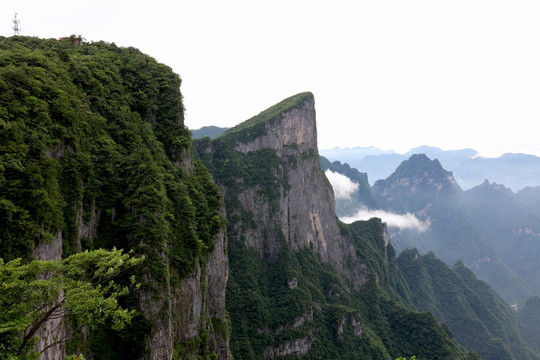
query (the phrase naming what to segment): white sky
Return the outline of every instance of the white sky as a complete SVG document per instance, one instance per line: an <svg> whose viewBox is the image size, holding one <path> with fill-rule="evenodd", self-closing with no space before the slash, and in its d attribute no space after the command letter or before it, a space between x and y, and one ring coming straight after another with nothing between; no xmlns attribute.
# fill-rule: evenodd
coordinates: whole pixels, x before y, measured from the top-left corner
<svg viewBox="0 0 540 360"><path fill-rule="evenodd" d="M371 146L403 152L419 145L430 145L449 150L471 147L488 156L497 156L504 152L525 152L540 155L540 15L540 1L458 0L447 1L431 0L310 1L298 0L247 1L229 0L130 1L118 0L0 0L0 35L12 36L12 19L16 11L21 21L21 34L46 38L79 34L88 40L104 40L122 46L134 46L173 68L183 79L182 91L186 110L186 125L193 129L206 125L233 126L287 97L303 91L311 91L315 94L320 149L353 146Z"/></svg>

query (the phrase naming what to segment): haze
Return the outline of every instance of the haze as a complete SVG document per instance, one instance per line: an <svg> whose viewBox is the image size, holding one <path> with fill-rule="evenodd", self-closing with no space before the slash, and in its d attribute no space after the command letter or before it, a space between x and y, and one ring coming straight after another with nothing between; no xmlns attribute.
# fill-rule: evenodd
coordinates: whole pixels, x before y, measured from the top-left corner
<svg viewBox="0 0 540 360"><path fill-rule="evenodd" d="M540 155L540 143L535 123L540 119L540 41L540 3L533 1L334 1L174 1L36 1L3 1L0 5L0 35L11 36L13 15L16 11L21 21L21 34L47 38L78 34L91 41L104 40L122 46L133 46L172 67L183 79L182 91L186 108L186 125L193 129L206 125L233 126L287 97L304 90L315 93L320 148L370 146L402 152L423 144L447 149L473 148L487 156L497 156L505 152L522 152Z"/></svg>

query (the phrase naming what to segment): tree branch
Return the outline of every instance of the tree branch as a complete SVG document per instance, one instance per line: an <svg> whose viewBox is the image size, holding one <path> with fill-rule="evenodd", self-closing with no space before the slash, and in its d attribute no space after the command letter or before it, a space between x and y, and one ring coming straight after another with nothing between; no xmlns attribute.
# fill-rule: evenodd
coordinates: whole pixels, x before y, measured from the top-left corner
<svg viewBox="0 0 540 360"><path fill-rule="evenodd" d="M52 315L56 310L62 306L64 299L54 306L48 311L41 316L37 322L31 327L29 332L23 337L23 341L21 345L18 350L18 355L21 355L23 350L34 336L39 329Z"/></svg>

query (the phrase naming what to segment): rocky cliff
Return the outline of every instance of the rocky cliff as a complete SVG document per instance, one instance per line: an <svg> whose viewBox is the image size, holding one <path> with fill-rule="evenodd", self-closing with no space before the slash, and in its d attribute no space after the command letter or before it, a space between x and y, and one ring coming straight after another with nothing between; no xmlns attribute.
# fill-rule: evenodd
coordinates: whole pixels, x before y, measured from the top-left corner
<svg viewBox="0 0 540 360"><path fill-rule="evenodd" d="M235 221L231 225L232 241L241 241L249 248L256 250L261 258L274 259L286 243L295 253L306 247L314 250L324 262L330 263L346 278L353 289L359 290L367 281L366 267L361 259L356 255L351 240L343 235L336 216L333 191L320 167L318 153L315 105L312 93L302 93L286 100L227 132L206 150L214 154L213 158L217 160L212 167L228 177L216 176L216 181L221 185L229 205L238 201L237 207L228 206L229 219L246 213L257 226L246 227L244 223ZM245 178L254 176L253 172L259 172L261 177L266 177L264 182L251 182ZM235 161L247 161L244 168ZM220 157L224 152L235 158Z"/></svg>
<svg viewBox="0 0 540 360"><path fill-rule="evenodd" d="M229 250L231 269L227 292L227 306L232 322L231 349L235 359L270 359L294 357L311 358L356 358L391 359L403 354L405 347L411 345L411 339L389 336L404 325L395 320L409 312L391 300L386 301L388 292L395 295L392 284L401 281L394 265L394 253L386 239L386 227L377 220L356 223L349 227L336 218L333 189L321 169L318 155L315 105L312 93L301 93L285 100L231 129L216 139L204 138L194 142L194 148L222 189L227 209ZM430 346L440 341L436 347L451 358L460 358L464 355L437 329ZM410 324L434 330L438 326L433 317L422 319L410 312ZM416 353L429 358L434 356L433 349L418 345Z"/></svg>

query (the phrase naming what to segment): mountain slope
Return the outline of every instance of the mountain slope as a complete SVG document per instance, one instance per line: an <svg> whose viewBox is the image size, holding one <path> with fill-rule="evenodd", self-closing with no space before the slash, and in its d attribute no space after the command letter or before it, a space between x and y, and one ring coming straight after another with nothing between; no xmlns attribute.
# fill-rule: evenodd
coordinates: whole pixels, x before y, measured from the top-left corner
<svg viewBox="0 0 540 360"><path fill-rule="evenodd" d="M476 352L484 359L539 359L540 355L535 355L531 345L521 335L516 314L504 300L498 296L492 288L486 283L476 279L475 275L459 261L452 269L431 253L422 256L415 250L405 250L399 256L397 263L411 289L415 304L419 310L433 312L440 321L448 325L456 339L468 349Z"/></svg>
<svg viewBox="0 0 540 360"><path fill-rule="evenodd" d="M420 219L430 224L428 230L424 232L406 230L391 233L392 242L400 249L416 247L423 252L432 251L449 265L461 260L483 279L487 281L503 296L514 303L528 295L530 291L524 279L519 275L493 241L488 230L489 224L481 221L476 208L471 205L473 201L466 201L467 197L455 182L451 173L443 169L438 160L431 160L424 155L413 155L409 160L402 163L388 179L378 181L372 188L373 193L384 210L400 213L410 212ZM492 221L501 223L501 219Z"/></svg>
<svg viewBox="0 0 540 360"><path fill-rule="evenodd" d="M486 182L464 193L464 199L471 212L478 221L486 230L491 245L497 250L500 255L525 282L529 291L521 294L518 300L532 294L540 295L540 267L537 260L540 253L540 244L538 240L540 236L540 220L535 213L534 208L529 205L526 198L521 197L502 185ZM534 195L529 198L534 199ZM530 203L533 207L535 203Z"/></svg>
<svg viewBox="0 0 540 360"><path fill-rule="evenodd" d="M393 300L408 290L397 269L389 264L395 253L385 238L386 228L377 220L346 226L336 219L333 191L320 166L317 148L314 100L312 93L302 93L287 99L225 133L215 140L203 139L194 142L195 149L223 190L227 209L229 249L231 271L228 286L227 306L232 322L231 348L235 359L303 357L307 359L326 358L355 358L392 359L401 355L416 355L426 358L464 358L465 354L450 339L431 314L421 314L407 309Z"/></svg>

